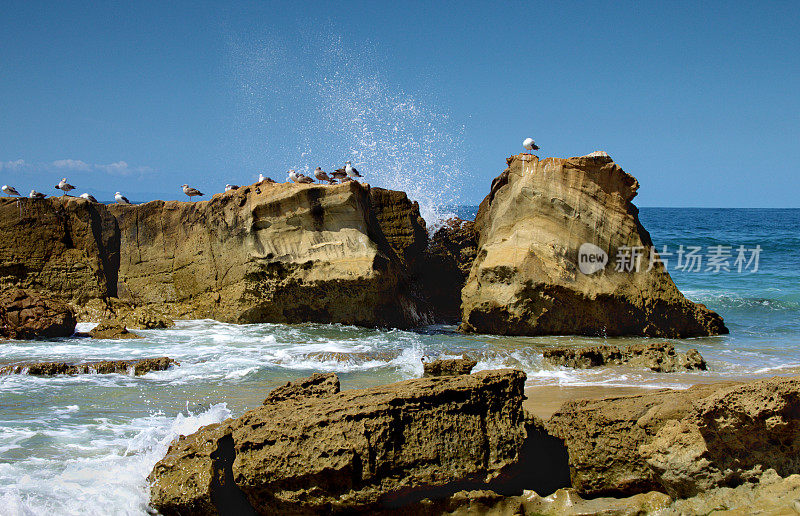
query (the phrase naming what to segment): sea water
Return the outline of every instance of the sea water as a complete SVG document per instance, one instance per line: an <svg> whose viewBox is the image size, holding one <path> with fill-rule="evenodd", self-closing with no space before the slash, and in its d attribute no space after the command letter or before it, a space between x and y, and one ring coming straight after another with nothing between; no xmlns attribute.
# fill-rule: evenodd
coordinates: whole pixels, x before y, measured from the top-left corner
<svg viewBox="0 0 800 516"><path fill-rule="evenodd" d="M0 364L38 360L79 361L168 356L181 363L178 367L137 377L119 374L42 377L14 375L0 377L0 514L146 514L148 496L147 475L175 437L239 414L260 404L269 390L287 381L319 371L337 372L345 389L376 385L421 376L423 357L458 356L468 352L479 359L477 370L511 366L527 371L529 385L603 385L683 388L698 382L800 374L800 210L725 210L644 208L639 216L659 249L695 246L704 249L718 245L761 249L757 271L707 271L705 262L699 272L676 270L671 262L667 267L679 287L691 299L705 304L723 316L731 335L671 341L681 350L696 347L709 362L709 372L662 374L639 368L617 367L577 370L550 366L541 360L541 349L558 345L629 344L647 339L560 336L528 338L457 334L451 326L435 326L412 331L369 329L339 325L302 324L296 325L263 324L235 325L208 320L178 321L174 328L139 332L144 339L116 341L68 338L45 341L9 341L0 343ZM474 206L458 210L464 217L474 216ZM81 323L78 329L86 332L93 324Z"/></svg>

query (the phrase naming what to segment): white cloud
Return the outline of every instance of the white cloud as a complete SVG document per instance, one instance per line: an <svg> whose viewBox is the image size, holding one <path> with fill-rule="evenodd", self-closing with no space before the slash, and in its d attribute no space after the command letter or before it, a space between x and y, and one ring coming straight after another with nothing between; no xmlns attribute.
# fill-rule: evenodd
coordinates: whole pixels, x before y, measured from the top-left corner
<svg viewBox="0 0 800 516"><path fill-rule="evenodd" d="M3 170L17 171L25 168L28 164L22 159L12 161L0 162L0 171Z"/></svg>
<svg viewBox="0 0 800 516"><path fill-rule="evenodd" d="M150 173L154 171L151 167L143 166L132 166L124 161L119 161L107 164L98 164L88 163L82 160L70 159L60 159L47 163L29 163L21 159L13 161L0 161L0 171L12 171L19 172L24 170L28 171L65 173L68 172L97 172L121 176Z"/></svg>
<svg viewBox="0 0 800 516"><path fill-rule="evenodd" d="M92 168L92 166L81 160L65 159L57 160L52 163L53 166L57 168L61 168L69 170L82 171L90 171Z"/></svg>

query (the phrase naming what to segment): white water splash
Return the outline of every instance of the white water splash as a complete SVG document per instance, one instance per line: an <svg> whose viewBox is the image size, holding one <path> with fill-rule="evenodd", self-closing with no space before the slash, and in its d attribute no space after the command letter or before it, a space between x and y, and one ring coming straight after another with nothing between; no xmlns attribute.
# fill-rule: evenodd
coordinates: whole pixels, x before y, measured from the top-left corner
<svg viewBox="0 0 800 516"><path fill-rule="evenodd" d="M373 185L407 192L411 199L419 202L422 216L431 227L453 215L453 207L459 204L461 184L467 183L461 151L464 145L464 125L454 120L444 111L421 100L416 95L391 86L370 44L362 41L358 47L349 46L337 37L317 37L309 34L300 46L303 50L287 49L278 41L238 43L232 46L232 68L242 106L240 116L245 120L242 129L252 132L245 140L254 148L243 150L253 163L262 162L274 179L284 181L289 167L308 174L319 164L328 171L341 166L349 159L364 175L363 181ZM283 166L275 166L275 159L284 161Z"/></svg>

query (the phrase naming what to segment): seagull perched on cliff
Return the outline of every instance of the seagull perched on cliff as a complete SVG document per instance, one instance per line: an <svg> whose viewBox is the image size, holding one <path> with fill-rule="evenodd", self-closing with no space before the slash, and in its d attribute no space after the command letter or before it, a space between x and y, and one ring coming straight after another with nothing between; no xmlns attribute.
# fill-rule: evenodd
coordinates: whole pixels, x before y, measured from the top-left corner
<svg viewBox="0 0 800 516"><path fill-rule="evenodd" d="M195 196L203 196L204 194L198 190L194 188L188 186L188 184L183 184L182 187L183 191L189 198L190 199Z"/></svg>
<svg viewBox="0 0 800 516"><path fill-rule="evenodd" d="M62 190L63 194L61 195L67 195L68 192L75 189L75 187L67 182L67 178L62 178L62 179L54 188Z"/></svg>
<svg viewBox="0 0 800 516"><path fill-rule="evenodd" d="M344 169L347 175L352 178L361 177L362 177L358 171L353 167L351 161L347 160L349 161L346 161L345 169Z"/></svg>
<svg viewBox="0 0 800 516"><path fill-rule="evenodd" d="M531 138L526 138L523 142L523 147L529 151L528 154L530 155L533 150L539 150L539 148L535 143L535 141Z"/></svg>
<svg viewBox="0 0 800 516"><path fill-rule="evenodd" d="M298 182L300 183L309 184L314 183L314 179L310 177L303 174L298 174Z"/></svg>
<svg viewBox="0 0 800 516"><path fill-rule="evenodd" d="M84 193L80 195L80 197L93 203L98 203L97 199L95 197L88 193Z"/></svg>
<svg viewBox="0 0 800 516"><path fill-rule="evenodd" d="M12 187L7 185L3 185L2 187L2 191L8 195L11 196L20 196L19 192L16 189Z"/></svg>
<svg viewBox="0 0 800 516"><path fill-rule="evenodd" d="M261 173L260 172L258 182L263 182L265 180L265 176Z"/></svg>
<svg viewBox="0 0 800 516"><path fill-rule="evenodd" d="M333 171L331 175L334 179L341 181L339 182L344 182L346 178L347 179L349 180L349 179L346 172L345 171L344 167Z"/></svg>
<svg viewBox="0 0 800 516"><path fill-rule="evenodd" d="M46 198L46 195L42 193L36 191L32 189L29 195L29 198L34 199L42 199Z"/></svg>
<svg viewBox="0 0 800 516"><path fill-rule="evenodd" d="M119 192L116 192L114 197L115 197L116 202L120 204L131 204L129 200Z"/></svg>
<svg viewBox="0 0 800 516"><path fill-rule="evenodd" d="M318 181L326 181L330 184L333 184L333 179L327 175L327 173L322 170L321 167L317 166L314 171L314 175Z"/></svg>
<svg viewBox="0 0 800 516"><path fill-rule="evenodd" d="M225 188L225 192L227 192L232 190L236 190L240 188L238 185L236 185L226 184Z"/></svg>
<svg viewBox="0 0 800 516"><path fill-rule="evenodd" d="M299 176L295 171L294 169L290 169L287 173L288 179L295 183L299 183Z"/></svg>

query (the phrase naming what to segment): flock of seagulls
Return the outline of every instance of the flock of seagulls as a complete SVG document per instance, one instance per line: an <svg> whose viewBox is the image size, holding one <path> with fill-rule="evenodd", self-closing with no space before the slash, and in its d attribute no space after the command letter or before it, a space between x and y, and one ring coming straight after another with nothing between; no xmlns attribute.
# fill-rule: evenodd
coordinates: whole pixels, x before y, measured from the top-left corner
<svg viewBox="0 0 800 516"><path fill-rule="evenodd" d="M296 172L292 169L288 171L288 180L294 183L303 184L310 184L315 183L315 179L333 185L337 180L341 183L363 177L350 161L346 161L345 166L336 170L329 175L318 166L314 171L314 178ZM186 184L182 184L182 191L190 200L194 197L199 197L204 195L201 191ZM63 178L54 188L62 191L63 196L76 188L67 182L67 178ZM1 191L9 196L22 196L13 186L3 185ZM114 196L115 201L120 204L132 204L121 192L116 192ZM45 199L47 195L32 189L28 197L32 199ZM79 197L94 203L98 203L97 199L89 193L83 193ZM259 182L275 182L271 179L259 173ZM225 192L241 188L237 185L226 184Z"/></svg>
<svg viewBox="0 0 800 516"><path fill-rule="evenodd" d="M288 181L299 184L313 184L316 180L330 184L343 183L363 177L348 159L343 167L333 171L330 175L317 165L313 172L314 178L297 172L293 169L288 171ZM190 200L194 197L199 197L205 194L187 184L182 184L182 191ZM76 188L67 182L67 178L63 178L54 188L61 190L64 196ZM528 152L530 156L532 151L540 149L532 138L524 138L523 146ZM13 187L8 185L2 185L2 192L10 196L20 196L19 192ZM116 192L114 197L116 202L120 204L132 204L121 192ZM44 199L47 195L32 189L28 197L32 199ZM97 199L88 193L82 193L80 197L94 203L98 203ZM238 189L239 185L225 184L225 192ZM264 181L275 182L259 173L259 183Z"/></svg>

